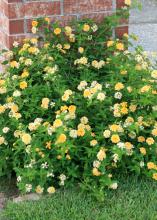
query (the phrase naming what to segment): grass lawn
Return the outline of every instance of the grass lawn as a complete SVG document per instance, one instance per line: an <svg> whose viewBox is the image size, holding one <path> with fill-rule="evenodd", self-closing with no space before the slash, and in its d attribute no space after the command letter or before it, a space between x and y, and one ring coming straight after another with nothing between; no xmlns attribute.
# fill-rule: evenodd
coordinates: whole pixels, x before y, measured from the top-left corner
<svg viewBox="0 0 157 220"><path fill-rule="evenodd" d="M126 178L121 178L121 182L117 191L108 191L105 201L102 203L98 202L89 195L85 194L81 194L78 190L60 191L50 197L46 196L41 200L36 202L25 202L18 204L13 204L12 202L8 202L7 206L3 214L0 218L1 220L5 219L6 220L157 220L157 183L146 179L131 176Z"/></svg>

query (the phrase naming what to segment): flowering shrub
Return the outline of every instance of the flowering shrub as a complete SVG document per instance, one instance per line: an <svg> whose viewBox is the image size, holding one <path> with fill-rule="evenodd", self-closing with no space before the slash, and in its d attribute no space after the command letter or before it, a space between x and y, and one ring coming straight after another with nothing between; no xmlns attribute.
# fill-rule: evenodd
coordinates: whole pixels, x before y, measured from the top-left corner
<svg viewBox="0 0 157 220"><path fill-rule="evenodd" d="M129 52L127 48L130 44L129 37L126 33L121 40L111 38L112 26L108 17L100 26L89 20L77 22L70 26L61 27L57 24L50 24L49 18L32 21L32 32L40 36L25 40L22 46L15 42L12 51L4 51L6 72L0 79L0 153L0 175L7 175L15 171L17 178L17 185L22 192L27 193L34 191L40 194L44 192L53 193L60 186L68 187L78 183L84 189L89 191L99 199L103 199L105 188L116 189L118 185L117 174L124 171L142 174L157 180L157 94L156 82L157 78L157 71L141 48L137 47L134 52Z"/></svg>

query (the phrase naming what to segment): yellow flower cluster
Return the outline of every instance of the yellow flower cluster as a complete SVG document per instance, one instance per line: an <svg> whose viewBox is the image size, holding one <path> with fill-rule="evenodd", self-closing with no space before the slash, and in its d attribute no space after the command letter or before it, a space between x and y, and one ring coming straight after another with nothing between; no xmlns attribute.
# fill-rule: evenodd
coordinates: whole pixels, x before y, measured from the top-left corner
<svg viewBox="0 0 157 220"><path fill-rule="evenodd" d="M72 97L73 92L70 90L66 90L64 93L63 97L62 95L62 100L64 101L68 101L70 97L71 95Z"/></svg>
<svg viewBox="0 0 157 220"><path fill-rule="evenodd" d="M93 81L90 86L91 87L87 87L87 84L80 83L80 85L78 87L79 90L83 90L84 88L83 94L84 98L92 99L94 96L97 100L101 101L105 101L103 100L107 97L106 96L105 92L102 92L102 85L97 82L98 81Z"/></svg>
<svg viewBox="0 0 157 220"><path fill-rule="evenodd" d="M0 134L0 146L2 150L3 158L7 158L7 149L11 150L12 159L18 160L18 165L21 157L21 168L17 167L17 181L19 186L23 191L28 193L32 191L41 194L46 191L50 194L54 193L56 185L62 186L68 182L88 177L89 181L102 189L106 186L110 189L117 189L118 185L113 179L112 171L121 172L122 166L127 166L131 171L135 169L157 180L157 161L156 156L157 127L156 114L157 110L156 97L157 91L156 87L157 73L153 68L144 53L138 50L133 53L127 50L126 41L130 40L127 34L121 39L111 39L101 43L99 51L99 45L102 38L96 32L100 30L95 23L82 22L75 28L68 26L60 27L56 24L50 26L50 18L45 18L42 24L51 30L42 44L37 38L25 39L22 47L15 41L14 50L6 54L8 61L7 70L9 75L0 79L0 93L1 97L0 110L1 117ZM32 32L36 33L41 26L40 21L32 21ZM131 1L125 0L126 6L131 6ZM28 175L32 176L32 181L29 180ZM38 179L41 172L42 178Z"/></svg>

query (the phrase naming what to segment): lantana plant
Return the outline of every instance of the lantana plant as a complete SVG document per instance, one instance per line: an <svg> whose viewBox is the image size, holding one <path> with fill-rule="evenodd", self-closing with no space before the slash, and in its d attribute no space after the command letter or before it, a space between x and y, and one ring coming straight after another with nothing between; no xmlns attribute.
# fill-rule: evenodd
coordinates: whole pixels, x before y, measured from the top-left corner
<svg viewBox="0 0 157 220"><path fill-rule="evenodd" d="M17 179L17 185L23 193L35 192L41 194L45 192L54 193L58 187L70 187L77 184L100 199L104 198L105 189L117 189L118 185L117 173L126 172L144 175L157 181L157 75L157 69L140 46L136 47L132 53L127 49L132 46L132 41L135 36L124 35L122 39L112 38L112 29L117 22L114 15L105 19L101 25L89 20L82 20L66 26L61 26L57 23L51 23L50 18L39 19L32 22L32 32L36 35L29 39L25 39L22 45L14 42L12 51L2 51L6 58L3 64L6 65L5 74L1 76L0 83L0 174L5 176L15 172ZM123 13L128 14L129 1L127 1Z"/></svg>

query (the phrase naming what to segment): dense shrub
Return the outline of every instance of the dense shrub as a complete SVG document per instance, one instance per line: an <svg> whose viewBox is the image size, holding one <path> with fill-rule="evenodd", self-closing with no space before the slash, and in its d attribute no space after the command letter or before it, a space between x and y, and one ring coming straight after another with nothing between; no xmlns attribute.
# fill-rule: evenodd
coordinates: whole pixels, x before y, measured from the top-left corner
<svg viewBox="0 0 157 220"><path fill-rule="evenodd" d="M117 189L117 173L126 172L134 172L138 175L143 174L157 181L157 119L157 89L156 85L157 71L141 48L137 47L134 52L129 52L127 47L132 45L127 34L121 40L111 38L114 15L112 19L107 17L102 24L98 25L90 20L75 22L70 26L61 27L57 24L51 24L48 18L32 22L32 32L40 36L25 40L22 46L15 42L12 51L4 52L6 59L6 72L0 81L0 160L0 175L8 175L14 171L17 177L17 185L22 192L27 193L34 191L41 193L45 192L52 193L60 186L68 187L78 183L84 189L89 191L99 199L103 198L105 188Z"/></svg>

